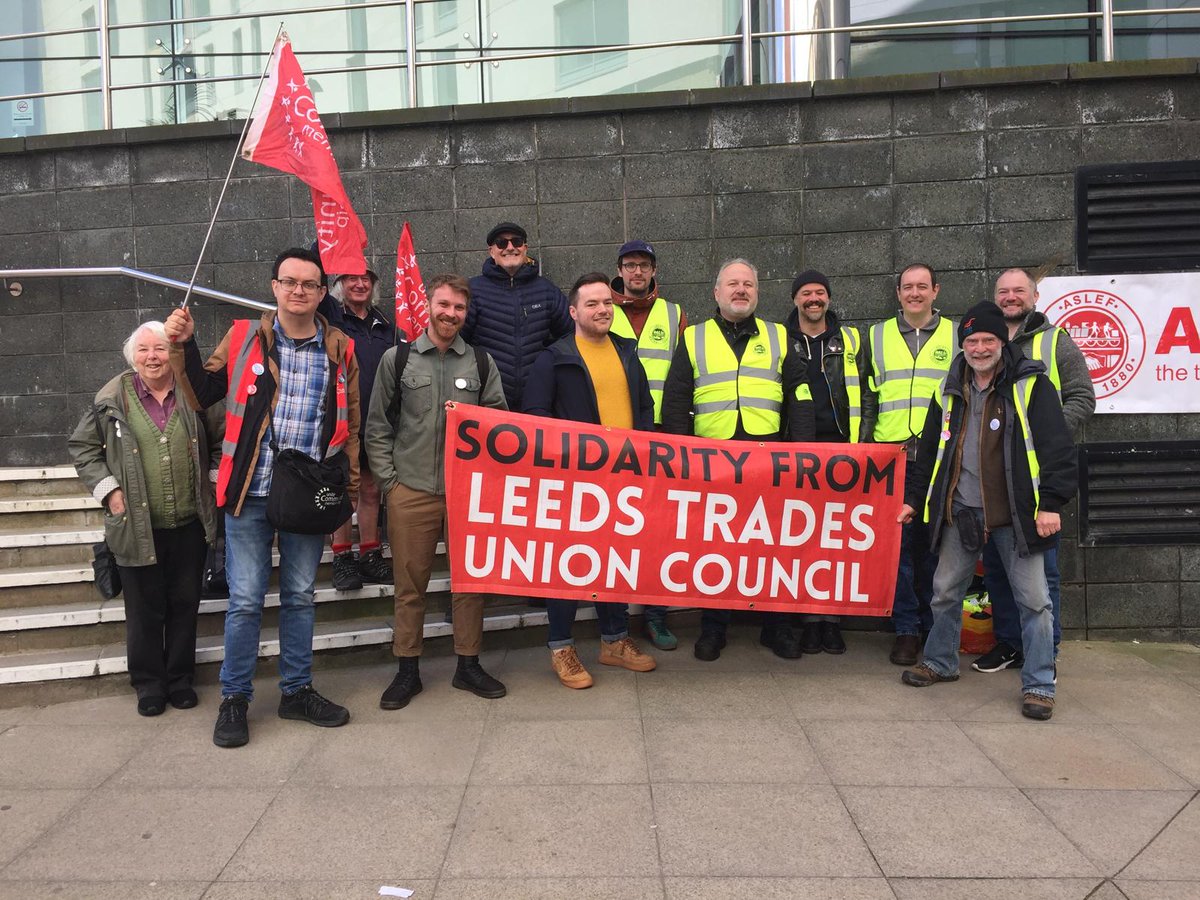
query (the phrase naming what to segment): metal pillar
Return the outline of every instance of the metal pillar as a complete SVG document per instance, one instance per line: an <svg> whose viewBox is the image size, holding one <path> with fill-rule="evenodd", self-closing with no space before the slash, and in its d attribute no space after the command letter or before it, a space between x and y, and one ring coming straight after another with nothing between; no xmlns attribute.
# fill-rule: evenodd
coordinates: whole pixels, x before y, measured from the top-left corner
<svg viewBox="0 0 1200 900"><path fill-rule="evenodd" d="M741 36L742 58L742 85L753 85L753 61L752 22L753 0L742 0L742 32Z"/></svg>
<svg viewBox="0 0 1200 900"><path fill-rule="evenodd" d="M1110 62L1115 60L1114 19L1113 12L1113 0L1100 0L1102 19L1102 61Z"/></svg>
<svg viewBox="0 0 1200 900"><path fill-rule="evenodd" d="M103 129L108 130L112 129L113 123L111 80L111 54L109 38L109 21L108 0L98 0L98 47L100 59L102 122Z"/></svg>
<svg viewBox="0 0 1200 900"><path fill-rule="evenodd" d="M418 104L418 88L415 44L416 40L415 15L416 4L415 0L405 0L406 30L406 71L409 107L416 108Z"/></svg>

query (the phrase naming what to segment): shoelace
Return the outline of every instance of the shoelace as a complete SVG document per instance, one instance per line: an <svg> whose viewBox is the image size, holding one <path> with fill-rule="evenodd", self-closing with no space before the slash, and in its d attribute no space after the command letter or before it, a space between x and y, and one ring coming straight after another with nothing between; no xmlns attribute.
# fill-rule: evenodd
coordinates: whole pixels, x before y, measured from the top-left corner
<svg viewBox="0 0 1200 900"><path fill-rule="evenodd" d="M568 649L558 654L558 659L566 674L571 675L575 675L584 671L582 664L573 649Z"/></svg>
<svg viewBox="0 0 1200 900"><path fill-rule="evenodd" d="M234 723L245 718L247 709L246 705L231 698L226 698L222 703L219 712L219 718L223 719L231 723Z"/></svg>

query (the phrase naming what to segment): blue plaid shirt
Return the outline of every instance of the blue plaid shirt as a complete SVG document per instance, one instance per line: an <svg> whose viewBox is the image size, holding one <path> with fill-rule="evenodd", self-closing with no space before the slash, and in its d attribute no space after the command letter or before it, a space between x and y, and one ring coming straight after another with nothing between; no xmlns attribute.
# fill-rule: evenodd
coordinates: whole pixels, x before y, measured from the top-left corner
<svg viewBox="0 0 1200 900"><path fill-rule="evenodd" d="M317 331L314 337L298 341L286 337L276 317L273 328L279 360L280 382L273 417L274 440L280 449L294 448L316 459L322 456L321 438L329 376L329 364L321 321L316 321ZM266 496L269 492L272 478L274 455L269 446L272 430L270 426L264 433L248 493L252 496Z"/></svg>

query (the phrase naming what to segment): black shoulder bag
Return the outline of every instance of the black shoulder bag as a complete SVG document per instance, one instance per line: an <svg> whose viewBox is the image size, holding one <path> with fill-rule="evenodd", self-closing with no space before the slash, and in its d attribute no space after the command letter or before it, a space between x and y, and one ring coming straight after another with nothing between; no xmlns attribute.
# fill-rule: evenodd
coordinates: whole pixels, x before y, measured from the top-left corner
<svg viewBox="0 0 1200 900"><path fill-rule="evenodd" d="M121 594L123 587L115 556L105 540L93 545L94 557L92 563L95 586L103 598L111 600ZM97 407L93 405L92 416L100 447L102 451L107 447L99 424Z"/></svg>

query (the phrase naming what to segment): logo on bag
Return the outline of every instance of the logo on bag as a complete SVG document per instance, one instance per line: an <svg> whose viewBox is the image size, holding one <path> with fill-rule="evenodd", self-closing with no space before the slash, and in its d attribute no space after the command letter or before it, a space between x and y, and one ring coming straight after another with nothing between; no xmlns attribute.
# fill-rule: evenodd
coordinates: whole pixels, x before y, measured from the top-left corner
<svg viewBox="0 0 1200 900"><path fill-rule="evenodd" d="M340 494L327 487L322 487L315 493L313 503L319 509L323 510L335 507L340 504L341 498Z"/></svg>

